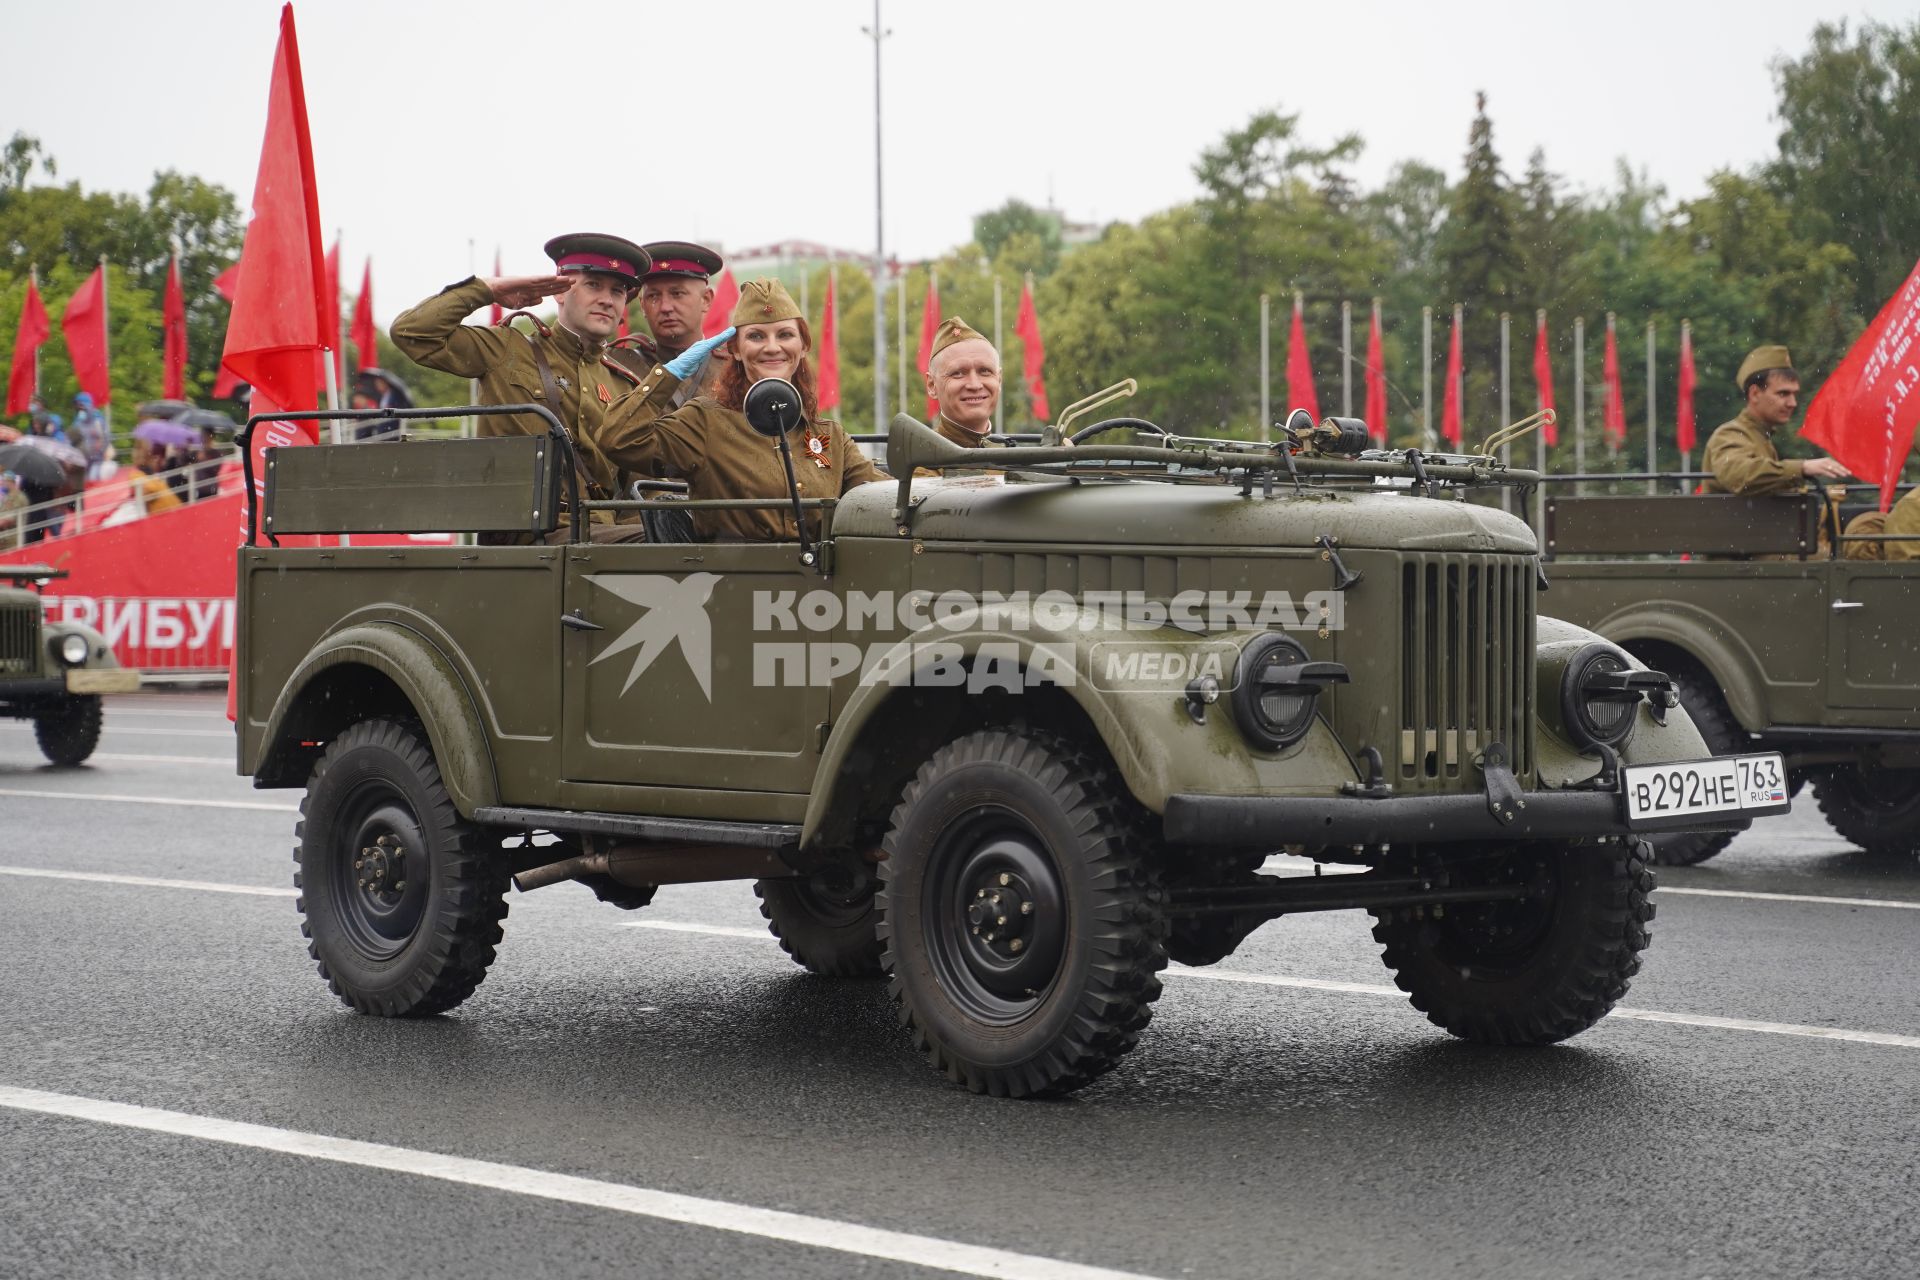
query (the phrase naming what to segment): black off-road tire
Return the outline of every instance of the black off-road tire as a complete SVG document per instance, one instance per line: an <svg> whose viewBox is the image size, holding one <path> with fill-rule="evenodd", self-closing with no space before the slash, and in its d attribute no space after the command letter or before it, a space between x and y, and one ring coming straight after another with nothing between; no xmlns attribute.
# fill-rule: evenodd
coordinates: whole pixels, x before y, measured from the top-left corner
<svg viewBox="0 0 1920 1280"><path fill-rule="evenodd" d="M1450 884L1532 882L1547 890L1547 897L1519 901L1446 905L1437 916L1435 908L1376 910L1373 934L1398 985L1433 1023L1462 1039L1489 1045L1544 1045L1564 1040L1596 1024L1623 997L1649 943L1654 875L1647 865L1644 842L1565 847L1548 844L1518 845L1504 856L1448 866Z"/></svg>
<svg viewBox="0 0 1920 1280"><path fill-rule="evenodd" d="M1719 690L1705 672L1690 663L1676 665L1668 674L1675 680L1681 702L1712 754L1718 756L1738 753L1743 739L1741 730ZM1737 833L1729 831L1694 831L1656 834L1649 838L1653 862L1659 865L1676 866L1694 865L1709 859L1725 849Z"/></svg>
<svg viewBox="0 0 1920 1280"><path fill-rule="evenodd" d="M1157 974L1165 965L1165 898L1148 855L1136 806L1104 761L1060 735L1018 726L975 731L936 750L905 789L885 838L877 910L890 996L920 1052L953 1080L978 1093L1012 1097L1062 1094L1081 1088L1114 1067L1135 1046L1162 988Z"/></svg>
<svg viewBox="0 0 1920 1280"><path fill-rule="evenodd" d="M1813 776L1814 793L1820 811L1841 835L1870 854L1884 858L1907 858L1920 851L1920 770L1833 768Z"/></svg>
<svg viewBox="0 0 1920 1280"><path fill-rule="evenodd" d="M352 726L329 744L311 773L296 832L297 904L310 953L335 995L358 1012L389 1017L424 1016L451 1010L471 995L493 961L506 912L507 864L496 843L459 817L422 733L412 725L372 719Z"/></svg>
<svg viewBox="0 0 1920 1280"><path fill-rule="evenodd" d="M67 695L52 707L34 717L35 740L47 759L56 765L73 766L84 762L97 748L102 726L102 705L99 695Z"/></svg>
<svg viewBox="0 0 1920 1280"><path fill-rule="evenodd" d="M1190 967L1210 966L1232 954L1249 935L1270 917L1260 913L1175 917L1170 922L1166 946L1170 961ZM1165 877L1167 887L1250 887L1260 883L1259 871L1268 856L1265 852L1212 855L1197 849L1169 862Z"/></svg>
<svg viewBox="0 0 1920 1280"><path fill-rule="evenodd" d="M845 902L823 895L801 877L757 880L753 887L760 904L760 912L784 951L813 975L836 978L868 978L882 975L881 945L876 934L877 915L872 892L857 894Z"/></svg>

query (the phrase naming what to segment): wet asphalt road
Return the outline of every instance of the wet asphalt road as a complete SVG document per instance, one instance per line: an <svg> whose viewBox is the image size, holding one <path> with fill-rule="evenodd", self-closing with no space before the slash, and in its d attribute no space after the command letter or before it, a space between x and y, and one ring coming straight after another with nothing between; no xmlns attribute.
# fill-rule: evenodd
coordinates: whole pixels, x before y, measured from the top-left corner
<svg viewBox="0 0 1920 1280"><path fill-rule="evenodd" d="M1302 979L1379 988L1390 982L1357 912L1271 923L1215 971L1169 974L1153 1027L1121 1069L1066 1102L1024 1103L976 1098L949 1084L910 1052L878 984L806 977L765 936L746 885L670 887L643 913L620 913L571 884L513 898L500 959L476 997L447 1018L403 1023L357 1017L332 1000L304 952L290 890L293 792L257 792L231 772L231 737L215 694L144 694L110 701L101 753L79 770L44 767L28 727L0 721L0 1276L940 1276L941 1269L863 1252L847 1223L1005 1251L1007 1274L1072 1276L1046 1259L1161 1277L1913 1276L1920 1265L1920 865L1883 866L1848 848L1806 800L1700 868L1662 870L1654 946L1625 1006L1692 1021L1609 1020L1567 1045L1502 1052L1456 1044L1390 993L1285 985ZM808 1216L825 1224L831 1248L557 1199L9 1106L23 1089L384 1145ZM1673 889L1863 899L1868 905L1679 893ZM203 883L198 889L72 878L71 872ZM1809 1037L1811 1027L1892 1037L1891 1044Z"/></svg>

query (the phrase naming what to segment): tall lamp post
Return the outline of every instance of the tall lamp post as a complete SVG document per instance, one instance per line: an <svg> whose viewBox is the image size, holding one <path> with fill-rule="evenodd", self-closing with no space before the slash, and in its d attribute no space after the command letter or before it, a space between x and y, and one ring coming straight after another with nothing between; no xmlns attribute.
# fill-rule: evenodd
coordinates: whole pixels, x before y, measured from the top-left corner
<svg viewBox="0 0 1920 1280"><path fill-rule="evenodd" d="M887 416L885 299L887 288L884 236L883 165L881 98L881 43L889 33L881 24L881 0L874 0L873 26L861 28L874 44L875 121L875 200L876 238L873 266L874 326L874 357L873 366L875 415L873 429L877 433L885 432Z"/></svg>

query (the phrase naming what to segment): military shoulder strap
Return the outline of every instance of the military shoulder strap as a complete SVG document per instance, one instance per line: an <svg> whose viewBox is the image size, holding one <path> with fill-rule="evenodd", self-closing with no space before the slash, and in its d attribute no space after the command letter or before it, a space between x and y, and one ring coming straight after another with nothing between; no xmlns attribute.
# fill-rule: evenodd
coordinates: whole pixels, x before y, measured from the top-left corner
<svg viewBox="0 0 1920 1280"><path fill-rule="evenodd" d="M576 475L585 493L592 497L605 497L587 471L580 455L580 445L571 428L564 420L564 402L542 342L532 334L517 330L522 333L531 347L549 406L558 420L572 447L569 451Z"/></svg>

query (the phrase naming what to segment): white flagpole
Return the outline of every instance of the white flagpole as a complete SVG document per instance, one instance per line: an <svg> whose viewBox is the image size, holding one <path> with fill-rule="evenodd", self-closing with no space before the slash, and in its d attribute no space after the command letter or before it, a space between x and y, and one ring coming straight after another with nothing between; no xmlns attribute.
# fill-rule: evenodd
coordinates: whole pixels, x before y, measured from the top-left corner
<svg viewBox="0 0 1920 1280"><path fill-rule="evenodd" d="M1352 309L1350 300L1343 300L1341 306L1342 328L1342 416L1353 417L1352 354Z"/></svg>
<svg viewBox="0 0 1920 1280"><path fill-rule="evenodd" d="M1658 481L1652 477L1658 472L1656 401L1656 322L1650 319L1647 324L1647 372L1647 402L1646 407L1647 429L1647 467L1649 478L1646 483L1647 494L1652 495L1658 493Z"/></svg>
<svg viewBox="0 0 1920 1280"><path fill-rule="evenodd" d="M1422 307L1422 348L1423 354L1421 420L1421 449L1431 450L1435 446L1432 424L1432 384L1433 308L1429 305Z"/></svg>
<svg viewBox="0 0 1920 1280"><path fill-rule="evenodd" d="M1270 294L1262 293L1259 298L1260 305L1259 394L1259 440L1263 443L1270 443Z"/></svg>
<svg viewBox="0 0 1920 1280"><path fill-rule="evenodd" d="M107 438L111 440L111 353L108 261L103 253L98 260L102 278L102 338L108 373L108 401L99 406Z"/></svg>
<svg viewBox="0 0 1920 1280"><path fill-rule="evenodd" d="M994 322L993 339L997 359L1004 361L1002 343L1002 283L996 271L993 281L993 290ZM1004 434L1004 406L1005 398L1004 389L995 407L995 434Z"/></svg>

